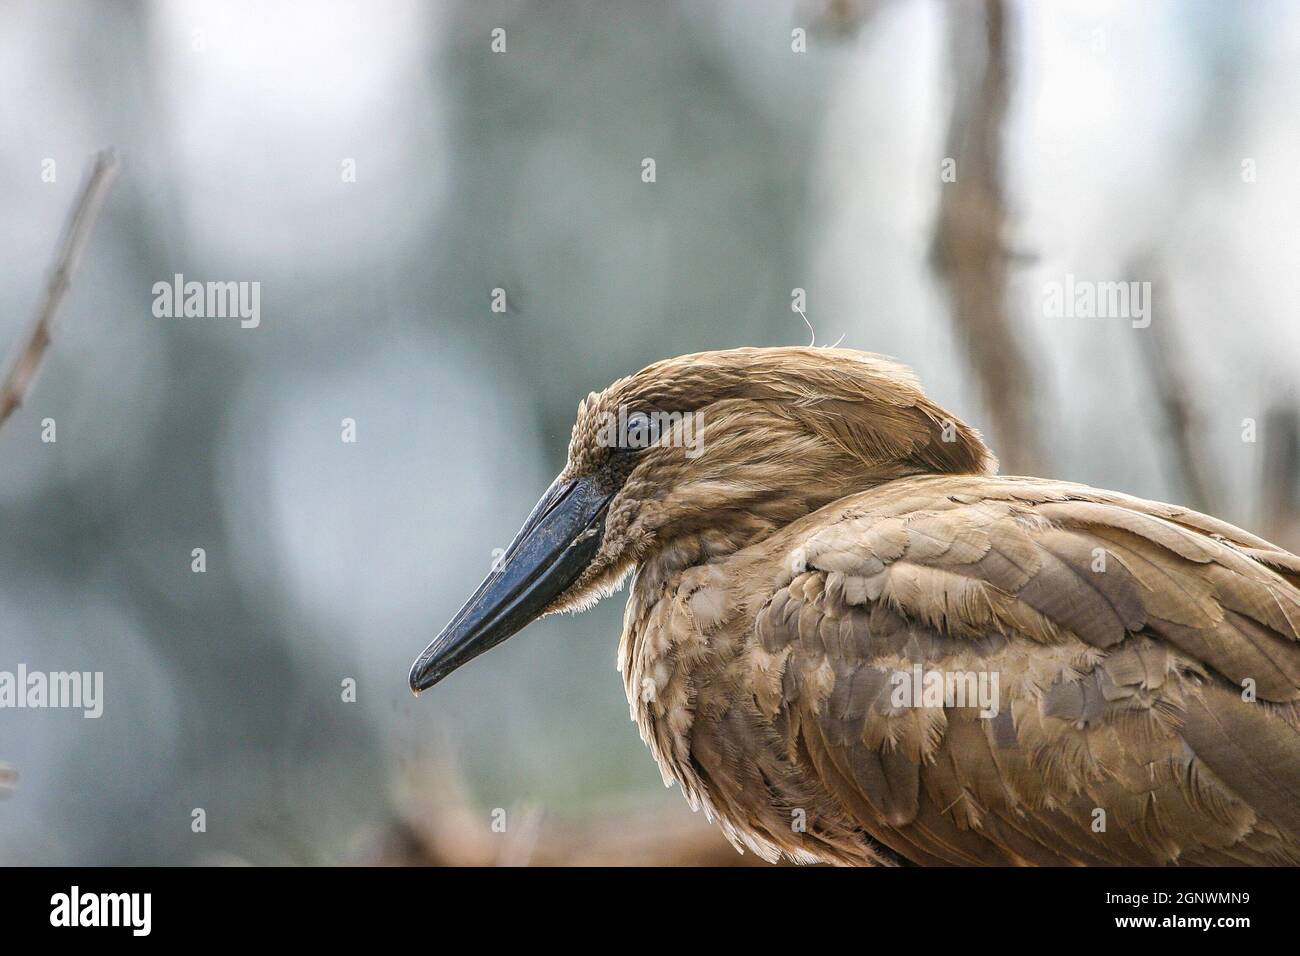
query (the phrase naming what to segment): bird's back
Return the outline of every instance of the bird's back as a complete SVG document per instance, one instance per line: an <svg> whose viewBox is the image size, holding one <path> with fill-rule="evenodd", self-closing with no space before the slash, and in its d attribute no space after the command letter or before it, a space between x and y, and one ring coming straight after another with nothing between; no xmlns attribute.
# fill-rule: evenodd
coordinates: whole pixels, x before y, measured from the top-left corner
<svg viewBox="0 0 1300 956"><path fill-rule="evenodd" d="M634 716L666 775L718 816L732 839L765 855L846 863L907 861L964 864L1216 864L1300 863L1300 558L1225 523L1179 508L1062 482L990 476L927 476L896 480L832 503L736 553L709 563L677 568L668 552L638 570L619 657Z"/></svg>

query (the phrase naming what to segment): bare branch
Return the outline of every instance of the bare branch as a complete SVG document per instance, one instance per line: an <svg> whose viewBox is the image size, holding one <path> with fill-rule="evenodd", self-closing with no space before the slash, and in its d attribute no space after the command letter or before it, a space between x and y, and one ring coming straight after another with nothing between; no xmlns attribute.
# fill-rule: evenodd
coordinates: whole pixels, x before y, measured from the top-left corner
<svg viewBox="0 0 1300 956"><path fill-rule="evenodd" d="M1039 471L1044 457L1033 417L1034 373L1006 305L1008 256L1004 237L1007 217L1001 176L1002 138L1009 96L1010 76L1007 13L1002 0L986 0L982 4L964 3L951 5L948 12L955 96L947 143L947 156L955 160L957 179L942 188L931 258L947 289L955 332L973 369L981 396L989 414L994 448L1007 471L1029 474Z"/></svg>
<svg viewBox="0 0 1300 956"><path fill-rule="evenodd" d="M117 169L116 159L110 149L96 154L77 200L65 225L59 245L34 322L13 364L0 384L0 426L22 404L37 375L43 356L50 342L54 322L100 211Z"/></svg>
<svg viewBox="0 0 1300 956"><path fill-rule="evenodd" d="M1265 453L1260 474L1260 495L1263 505L1262 530L1266 537L1294 551L1300 550L1300 412L1291 400L1280 396L1266 414L1261 431Z"/></svg>
<svg viewBox="0 0 1300 956"><path fill-rule="evenodd" d="M1185 502L1195 510L1215 514L1223 500L1213 478L1216 469L1212 456L1204 440L1205 430L1202 412L1195 401L1193 388L1183 371L1189 367L1178 338L1176 314L1170 303L1168 286L1152 256L1137 257L1130 269L1132 275L1153 275L1151 301L1153 320L1148 328L1136 334L1142 357L1149 372L1149 379L1164 418L1173 458L1167 464L1175 479L1181 483ZM1158 312L1154 303L1161 303Z"/></svg>

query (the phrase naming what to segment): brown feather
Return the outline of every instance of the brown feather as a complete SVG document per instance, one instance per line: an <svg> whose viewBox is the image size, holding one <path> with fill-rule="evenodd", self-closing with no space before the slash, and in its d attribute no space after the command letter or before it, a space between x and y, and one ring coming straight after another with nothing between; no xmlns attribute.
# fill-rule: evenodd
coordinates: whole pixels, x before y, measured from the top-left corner
<svg viewBox="0 0 1300 956"><path fill-rule="evenodd" d="M619 658L632 713L665 776L720 822L733 843L764 855L871 865L898 855L918 863L1118 865L1300 863L1300 559L1243 530L1185 509L1064 482L994 475L995 461L976 432L927 399L909 372L889 360L844 349L744 349L668 359L587 398L574 428L566 474L606 474L617 461L594 438L602 416L617 408L703 415L702 455L655 447L625 466L597 559L553 610L577 606L636 568ZM996 714L950 700L897 703L897 675L914 671L998 680Z"/></svg>

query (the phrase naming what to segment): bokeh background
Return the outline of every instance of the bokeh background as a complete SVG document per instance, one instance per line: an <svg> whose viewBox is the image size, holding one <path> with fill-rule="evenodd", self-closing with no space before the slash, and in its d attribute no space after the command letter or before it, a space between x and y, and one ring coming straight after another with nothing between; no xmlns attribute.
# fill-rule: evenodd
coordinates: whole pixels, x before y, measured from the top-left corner
<svg viewBox="0 0 1300 956"><path fill-rule="evenodd" d="M1296 548L1300 468L1295 381L1300 368L1300 6L1294 3L753 0L718 2L92 2L9 1L0 4L0 341L11 349L32 319L59 232L93 150L114 146L122 165L33 392L0 433L0 669L104 671L105 713L0 710L0 862L13 864L489 862L726 862L737 857L662 781L631 723L614 663L622 600L535 625L417 701L406 688L407 666L476 585L561 464L578 399L662 356L705 349L808 342L791 290L802 289L818 341L892 354L915 368L935 398L985 430L1008 471L1033 471L1201 507ZM179 272L188 279L261 282L261 322L153 317L151 287ZM1043 290L1065 278L1155 282L1154 323L1048 317ZM45 417L57 420L57 443L40 442ZM492 289L505 289L509 311L491 312ZM191 572L193 548L206 549L207 572ZM341 419L351 417L359 441L341 442ZM505 30L506 52L491 52L492 29Z"/></svg>

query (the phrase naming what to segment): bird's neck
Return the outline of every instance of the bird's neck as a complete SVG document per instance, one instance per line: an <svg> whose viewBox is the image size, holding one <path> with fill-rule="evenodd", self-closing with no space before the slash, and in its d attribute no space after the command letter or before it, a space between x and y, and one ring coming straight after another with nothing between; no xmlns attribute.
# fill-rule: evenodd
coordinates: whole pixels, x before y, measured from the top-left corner
<svg viewBox="0 0 1300 956"><path fill-rule="evenodd" d="M656 535L656 546L638 562L635 589L656 593L663 583L687 568L717 561L763 540L801 518L845 496L866 490L881 482L861 475L838 482L810 483L799 489L747 489L707 508L699 519L683 518L661 529Z"/></svg>

